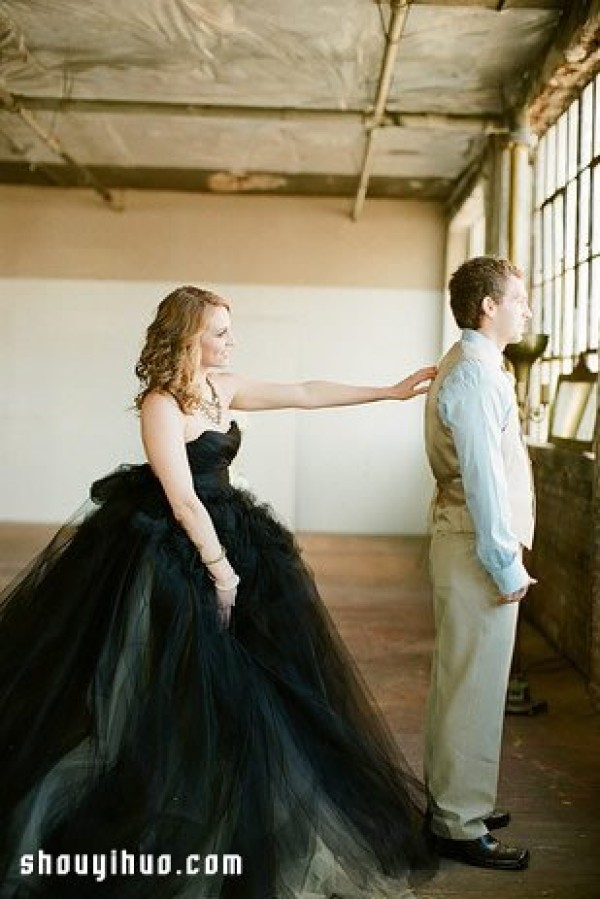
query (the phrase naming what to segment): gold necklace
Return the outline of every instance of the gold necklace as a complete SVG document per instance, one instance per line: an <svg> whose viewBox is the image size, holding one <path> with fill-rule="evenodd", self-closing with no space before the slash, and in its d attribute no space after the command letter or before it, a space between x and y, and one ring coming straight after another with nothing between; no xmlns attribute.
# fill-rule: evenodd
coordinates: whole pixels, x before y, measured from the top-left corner
<svg viewBox="0 0 600 899"><path fill-rule="evenodd" d="M222 417L222 407L220 399L214 386L210 380L206 377L206 382L208 385L212 396L208 400L200 394L198 401L198 406L201 411L214 425L220 425Z"/></svg>

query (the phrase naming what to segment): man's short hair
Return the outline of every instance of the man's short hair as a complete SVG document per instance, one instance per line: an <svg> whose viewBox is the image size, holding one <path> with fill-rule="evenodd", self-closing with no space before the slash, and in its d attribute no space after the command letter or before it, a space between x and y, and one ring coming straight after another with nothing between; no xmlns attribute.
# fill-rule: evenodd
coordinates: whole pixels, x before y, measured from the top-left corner
<svg viewBox="0 0 600 899"><path fill-rule="evenodd" d="M478 329L481 321L481 304L486 295L497 302L501 301L506 291L507 283L511 276L523 278L523 271L506 259L493 256L479 256L466 261L454 272L449 281L450 303L455 320L460 328Z"/></svg>

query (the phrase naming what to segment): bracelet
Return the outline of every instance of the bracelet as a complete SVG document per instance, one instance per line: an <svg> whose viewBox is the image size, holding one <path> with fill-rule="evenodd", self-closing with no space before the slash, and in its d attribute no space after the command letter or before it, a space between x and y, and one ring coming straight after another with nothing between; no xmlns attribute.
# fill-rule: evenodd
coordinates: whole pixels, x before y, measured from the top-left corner
<svg viewBox="0 0 600 899"><path fill-rule="evenodd" d="M240 583L240 579L237 574L233 574L227 581L222 582L214 581L215 589L224 591L231 590L237 587Z"/></svg>
<svg viewBox="0 0 600 899"><path fill-rule="evenodd" d="M219 555L215 558L211 560L205 560L201 557L202 561L205 566L209 566L215 564L220 561L221 561L226 557L226 553L225 549L221 545Z"/></svg>

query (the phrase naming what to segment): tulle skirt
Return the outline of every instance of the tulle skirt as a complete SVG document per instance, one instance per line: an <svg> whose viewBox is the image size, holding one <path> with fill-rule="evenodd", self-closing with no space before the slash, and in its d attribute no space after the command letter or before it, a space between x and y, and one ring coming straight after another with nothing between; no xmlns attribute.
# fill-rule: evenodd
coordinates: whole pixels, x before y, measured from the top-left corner
<svg viewBox="0 0 600 899"><path fill-rule="evenodd" d="M195 483L241 581L232 625L225 631L219 624L214 589L193 545L174 519L147 466L123 469L94 485L91 502L3 593L0 633L0 897L141 897L155 899L300 899L402 895L407 876L427 876L435 866L423 837L423 788L408 769L330 619L292 535L255 498L220 479Z"/></svg>

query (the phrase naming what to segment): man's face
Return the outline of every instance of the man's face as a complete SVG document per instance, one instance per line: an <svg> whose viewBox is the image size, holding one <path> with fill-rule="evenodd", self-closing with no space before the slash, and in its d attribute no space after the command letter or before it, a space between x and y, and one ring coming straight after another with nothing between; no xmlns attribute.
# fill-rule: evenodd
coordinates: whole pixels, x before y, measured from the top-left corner
<svg viewBox="0 0 600 899"><path fill-rule="evenodd" d="M531 317L531 311L529 306L527 293L522 279L514 275L510 275L506 283L506 290L500 302L496 303L491 323L494 334L499 343L505 344L519 342L522 338Z"/></svg>

